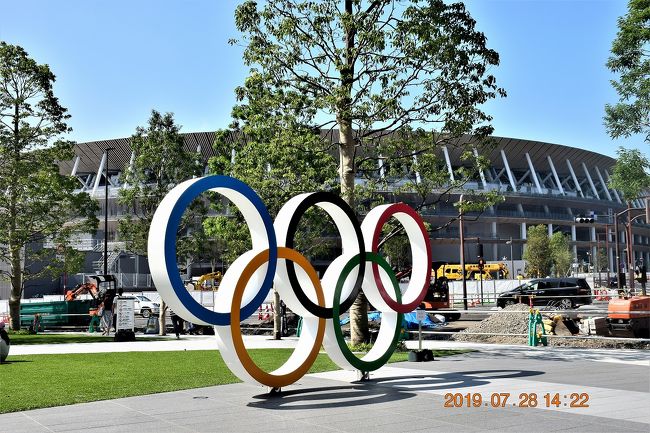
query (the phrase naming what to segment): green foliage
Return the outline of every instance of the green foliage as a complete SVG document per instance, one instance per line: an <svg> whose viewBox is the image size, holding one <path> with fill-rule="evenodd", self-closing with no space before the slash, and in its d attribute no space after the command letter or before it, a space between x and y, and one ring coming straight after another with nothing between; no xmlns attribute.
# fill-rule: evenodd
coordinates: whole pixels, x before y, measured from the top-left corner
<svg viewBox="0 0 650 433"><path fill-rule="evenodd" d="M618 190L623 194L623 198L628 202L640 197L650 189L650 160L637 149L626 149L620 146L617 152L618 158L612 170L612 174L608 184L609 188Z"/></svg>
<svg viewBox="0 0 650 433"><path fill-rule="evenodd" d="M147 243L150 224L159 203L172 188L183 181L202 174L203 168L200 163L200 155L185 149L183 138L180 133L180 126L176 125L172 113L162 114L153 109L147 127L138 127L135 134L131 137L131 146L135 156L134 163L124 171L123 183L129 186L120 189L118 201L125 207L126 217L119 221L119 237L126 242L127 250L140 255L147 255ZM201 227L196 221L205 212L201 200L195 200L184 214L179 230L181 236L186 234L190 228Z"/></svg>
<svg viewBox="0 0 650 433"><path fill-rule="evenodd" d="M0 261L10 264L10 270L1 272L0 277L11 279L12 289L10 304L12 317L16 318L11 327L18 326L19 306L25 280L37 277L45 272L58 273L63 269L61 263L53 261L42 272L32 273L29 266L42 258L25 246L35 242L50 241L70 252L69 243L75 234L95 232L98 222L96 215L98 206L87 193L75 194L78 182L74 177L60 175L57 161L71 160L74 155L72 142L62 139L62 135L71 131L65 122L70 117L54 95L53 88L55 77L47 65L39 65L20 47L0 42L0 192Z"/></svg>
<svg viewBox="0 0 650 433"><path fill-rule="evenodd" d="M347 344L350 351L355 352L366 353L368 352L372 349L373 345L372 343L367 343L363 342L365 343L360 343L356 344L350 343Z"/></svg>
<svg viewBox="0 0 650 433"><path fill-rule="evenodd" d="M241 223L243 219L240 214L229 216L222 215L208 218L204 221L203 225L205 233L211 238L218 239L221 244L221 248L219 248L219 255L224 262L231 263L238 257L246 251L251 249L250 233L246 225Z"/></svg>
<svg viewBox="0 0 650 433"><path fill-rule="evenodd" d="M549 242L547 225L536 225L528 228L527 235L527 240L526 247L524 251L523 258L527 262L526 267L526 274L530 277L545 277L549 275L551 270L552 260L552 254L551 247Z"/></svg>
<svg viewBox="0 0 650 433"><path fill-rule="evenodd" d="M306 191L331 190L335 186L336 168L329 144L321 139L320 134L303 124L301 116L304 108L301 102L304 97L288 92L272 93L258 74L253 74L245 83L246 91L255 95L251 102L234 108L233 116L246 122L235 122L231 130L217 132L214 147L216 156L210 159L209 168L212 173L230 175L247 183L260 195L273 217L290 198ZM238 211L222 201L214 201L217 212L226 215L208 218L203 226L209 236L223 242L222 253L229 262L250 248L250 236ZM296 241L297 249L307 255L317 255L332 247L332 243L325 235L332 222L321 213L310 211L304 215Z"/></svg>
<svg viewBox="0 0 650 433"><path fill-rule="evenodd" d="M569 237L560 232L553 233L549 238L547 226L542 225L528 227L526 248L523 255L523 259L527 261L526 270L526 274L531 277L545 277L552 274L557 277L567 276L571 269L573 255L570 246Z"/></svg>
<svg viewBox="0 0 650 433"><path fill-rule="evenodd" d="M555 232L549 240L550 246L552 266L555 272L555 277L563 277L568 275L571 269L573 255L570 246L569 237L561 232Z"/></svg>
<svg viewBox="0 0 650 433"><path fill-rule="evenodd" d="M505 94L488 70L499 63L498 53L486 47L486 37L474 27L476 23L461 3L447 4L441 0L412 0L403 4L395 0L380 0L371 2L331 0L319 1L280 0L261 3L249 0L236 7L235 22L242 38L230 42L244 44L244 62L252 68L246 82L236 90L238 104L233 110L234 124L230 131L220 134L215 144L222 154L210 165L214 173L231 173L247 182L259 180L256 189L273 211L296 192L304 192L331 186L336 168L330 153L338 152L338 187L343 198L360 213L387 199L385 192L417 191L417 208L433 206L447 193L463 185L468 179L462 173L450 184L446 167L440 156L440 145L465 148L456 140L465 134L475 134L477 148L484 146L483 139L492 133L491 117L480 109L489 100ZM357 302L351 311L353 340L357 342L367 339L367 329L363 329L363 340L356 331L359 320L365 318L364 302ZM482 200L484 207L494 203L498 195L494 193ZM475 157L466 169L475 171L482 161ZM234 142L237 153L232 168L230 150ZM365 188L357 184L357 174L364 178Z"/></svg>
<svg viewBox="0 0 650 433"><path fill-rule="evenodd" d="M607 63L609 69L620 76L619 81L612 81L612 85L618 94L620 99L616 105L606 105L605 124L609 133L612 138L629 137L634 134L645 134L645 141L650 143L650 59L648 55L648 46L650 42L650 0L630 0L628 4L628 13L618 19L619 30L615 39L612 44L611 55Z"/></svg>
<svg viewBox="0 0 650 433"><path fill-rule="evenodd" d="M317 112L329 113L331 120L328 124L345 120L355 124L364 139L378 132L399 129L417 122L442 125L439 130L456 136L469 131L476 124L491 120L477 106L503 93L487 70L499 62L498 53L485 47L486 37L475 29L475 23L462 3L448 4L436 0L424 1L414 0L402 6L391 0L376 1L368 5L359 0L344 5L338 0L311 2L281 0L260 5L254 1L246 1L237 8L235 19L238 30L244 34L241 40L246 45L244 60L246 64L259 66L270 87L301 95L303 104L311 109L305 116L312 119Z"/></svg>
<svg viewBox="0 0 650 433"><path fill-rule="evenodd" d="M416 191L420 200L416 207L433 206L442 194L431 194L441 188L456 189L465 183L469 174L485 167L485 158L474 158L452 183L439 151L441 143L457 147L457 137L471 132L478 137L475 147L482 148L481 138L491 134L490 117L479 109L480 104L505 93L486 69L498 63L498 53L485 47L486 37L475 29L475 23L462 4L445 5L442 1L412 1L403 7L390 0L377 1L368 6L354 0L343 8L340 1L308 2L282 0L261 5L249 0L236 9L236 24L242 35L241 40L231 42L245 44L244 62L251 66L251 75L236 92L239 103L233 110L234 131L260 142L264 150L254 172L259 176L263 171L258 168L267 164L289 174L269 153L275 147L269 140L269 131L294 136L291 156L305 150L311 142L323 157L327 157L328 141L338 146L340 183L343 195L352 204L352 196L357 193L367 207L383 201L384 196L369 193L379 191ZM213 168L214 172L228 171L230 148ZM365 178L367 188L362 191L354 183L355 172ZM338 131L330 131L324 144L317 131L338 126ZM493 193L485 202L484 207L495 203ZM421 128L436 127L436 134ZM290 143L284 141L279 144L284 148Z"/></svg>

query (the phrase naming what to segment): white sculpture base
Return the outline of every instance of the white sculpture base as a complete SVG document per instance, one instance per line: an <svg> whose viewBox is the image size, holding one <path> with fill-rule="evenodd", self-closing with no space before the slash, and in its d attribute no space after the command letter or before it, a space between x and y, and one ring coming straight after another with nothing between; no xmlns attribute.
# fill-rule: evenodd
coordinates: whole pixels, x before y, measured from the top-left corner
<svg viewBox="0 0 650 433"><path fill-rule="evenodd" d="M0 362L4 362L6 359L8 355L9 351L9 347L10 347L4 340L0 339Z"/></svg>

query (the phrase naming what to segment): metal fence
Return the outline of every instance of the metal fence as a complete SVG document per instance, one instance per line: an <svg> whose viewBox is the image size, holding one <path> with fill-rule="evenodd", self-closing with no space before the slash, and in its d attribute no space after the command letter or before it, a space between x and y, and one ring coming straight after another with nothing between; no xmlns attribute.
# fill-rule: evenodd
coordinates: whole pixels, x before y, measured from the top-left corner
<svg viewBox="0 0 650 433"><path fill-rule="evenodd" d="M151 276L151 274L135 273L118 273L113 275L115 275L117 282L117 286L122 288L126 291L131 290L155 290ZM82 273L80 274L69 275L67 278L67 286L70 288L88 281L88 277L95 274Z"/></svg>

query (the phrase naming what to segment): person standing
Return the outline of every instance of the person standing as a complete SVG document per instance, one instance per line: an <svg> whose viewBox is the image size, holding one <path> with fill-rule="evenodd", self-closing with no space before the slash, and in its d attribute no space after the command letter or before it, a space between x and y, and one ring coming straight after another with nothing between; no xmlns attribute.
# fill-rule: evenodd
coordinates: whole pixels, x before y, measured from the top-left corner
<svg viewBox="0 0 650 433"><path fill-rule="evenodd" d="M179 334L182 332L184 320L173 311L174 310L169 309L170 314L170 318L171 318L175 334L177 339L181 339L180 338Z"/></svg>
<svg viewBox="0 0 650 433"><path fill-rule="evenodd" d="M117 295L113 298L112 317L112 325L116 332L117 332L117 300L121 298L123 295L123 288L121 287L117 289Z"/></svg>
<svg viewBox="0 0 650 433"><path fill-rule="evenodd" d="M103 308L101 321L103 329L102 335L110 335L110 331L113 323L113 302L114 296L108 290L104 296L102 304Z"/></svg>

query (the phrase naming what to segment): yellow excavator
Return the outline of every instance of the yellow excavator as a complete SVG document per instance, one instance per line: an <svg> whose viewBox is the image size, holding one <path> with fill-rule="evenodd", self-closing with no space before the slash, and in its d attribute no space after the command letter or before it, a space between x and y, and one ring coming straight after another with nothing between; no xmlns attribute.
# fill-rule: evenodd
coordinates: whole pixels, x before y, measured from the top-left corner
<svg viewBox="0 0 650 433"><path fill-rule="evenodd" d="M202 275L195 280L194 279L190 282L188 282L186 287L190 290L213 291L217 291L222 278L222 274L220 271L216 271Z"/></svg>

